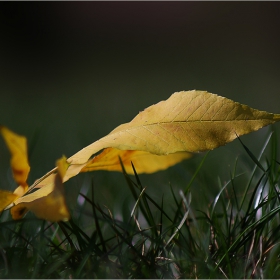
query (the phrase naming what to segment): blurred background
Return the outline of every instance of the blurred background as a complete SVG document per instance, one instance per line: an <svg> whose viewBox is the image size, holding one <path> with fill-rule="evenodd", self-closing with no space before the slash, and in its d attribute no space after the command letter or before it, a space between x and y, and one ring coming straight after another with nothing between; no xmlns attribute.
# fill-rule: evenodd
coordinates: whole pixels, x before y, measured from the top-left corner
<svg viewBox="0 0 280 280"><path fill-rule="evenodd" d="M197 89L206 90L258 109L280 114L280 35L280 2L42 2L0 3L0 123L28 138L31 170L30 183L52 169L57 158L64 154L68 157L108 133L118 125L131 120L138 112L151 105L167 98L176 91ZM237 140L210 153L202 171L213 177L213 181L199 177L216 194L215 187L218 176L223 181L227 180L237 157L244 157L244 165L252 163ZM98 172L94 174L79 175L67 184L72 184L70 198L75 202L79 191L93 179L102 203L114 204L116 200L122 202L126 186L119 186L124 180L121 174ZM141 177L160 200L169 183L177 190L186 186L204 155L197 155L192 159L167 171ZM8 153L1 139L0 188L15 188L8 165ZM270 128L266 128L243 138L244 143L258 153L267 138ZM240 164L242 172L245 167Z"/></svg>

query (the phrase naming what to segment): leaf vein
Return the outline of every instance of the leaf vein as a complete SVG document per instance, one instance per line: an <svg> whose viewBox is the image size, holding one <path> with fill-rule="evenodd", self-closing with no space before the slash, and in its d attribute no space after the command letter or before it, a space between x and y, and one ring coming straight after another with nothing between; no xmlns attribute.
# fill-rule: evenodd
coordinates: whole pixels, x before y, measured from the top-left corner
<svg viewBox="0 0 280 280"><path fill-rule="evenodd" d="M208 101L211 96L208 96L206 100L204 100L202 104L200 104L187 118L187 122L191 116L199 109ZM195 98L193 98L188 106L190 106L193 101L200 96L195 96Z"/></svg>
<svg viewBox="0 0 280 280"><path fill-rule="evenodd" d="M221 106L219 108L211 118L211 121L213 121L213 117L214 119L216 115L221 111L224 106L224 102L222 102ZM216 99L216 101L217 101L217 100Z"/></svg>
<svg viewBox="0 0 280 280"><path fill-rule="evenodd" d="M200 120L201 122L204 116L214 104L215 103L218 101L217 99L213 101L215 102L211 104L210 103L207 109L206 109L204 113L200 118Z"/></svg>
<svg viewBox="0 0 280 280"><path fill-rule="evenodd" d="M189 107L191 102L188 104L186 105L188 106L186 106L179 111L178 111L177 115L176 113L175 115L171 121L171 122L175 122L174 121L177 117L179 115L185 110ZM175 108L181 104L179 102L174 108ZM181 97L181 101L183 98L184 97ZM175 111L173 108L172 113L174 111ZM195 97L192 99L193 100ZM185 98L187 98L186 96Z"/></svg>
<svg viewBox="0 0 280 280"><path fill-rule="evenodd" d="M168 144L169 146L169 142L164 139L161 135L154 132L149 129L145 126L142 127L152 134ZM159 125L157 126L161 127L159 123L158 123L154 125Z"/></svg>
<svg viewBox="0 0 280 280"><path fill-rule="evenodd" d="M177 137L176 138L176 133L171 133L171 131L170 131L160 124L159 125L165 132L169 134L178 141L182 143L185 149L186 149L185 143L186 142L181 139ZM180 127L182 128L181 124ZM169 143L168 144L169 146Z"/></svg>

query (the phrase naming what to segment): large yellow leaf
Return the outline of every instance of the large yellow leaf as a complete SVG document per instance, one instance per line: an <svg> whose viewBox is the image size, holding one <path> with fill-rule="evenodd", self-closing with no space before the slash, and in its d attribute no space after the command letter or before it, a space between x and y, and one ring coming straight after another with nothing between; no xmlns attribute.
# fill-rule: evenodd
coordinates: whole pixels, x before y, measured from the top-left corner
<svg viewBox="0 0 280 280"><path fill-rule="evenodd" d="M7 128L0 125L0 131L10 151L11 155L11 167L13 172L13 176L15 180L20 186L15 193L19 194L22 193L22 194L26 191L28 187L26 182L30 169L28 161L27 148L27 141L25 137L18 135Z"/></svg>
<svg viewBox="0 0 280 280"><path fill-rule="evenodd" d="M192 152L198 152L210 150L226 144L232 141L237 137L257 130L265 126L280 120L280 115L257 110L220 96L203 91L194 91L183 91L174 93L169 99L160 102L147 108L136 116L131 122L120 125L109 134L81 150L68 159L70 166L67 171L64 180L65 181L79 173L87 164L88 159L102 149L110 147L122 150L134 150L143 151L158 155L165 155L183 151Z"/></svg>
<svg viewBox="0 0 280 280"><path fill-rule="evenodd" d="M21 197L14 201L15 206L11 208L11 214L14 220L21 219L25 215L28 210L32 211L37 217L54 222L60 221L62 220L67 221L70 216L68 209L66 205L64 194L64 189L62 179L65 174L68 164L65 157L64 157L57 161L58 171L56 174L52 174L43 180L38 186L40 189L32 193L25 196Z"/></svg>
<svg viewBox="0 0 280 280"><path fill-rule="evenodd" d="M134 174L131 163L132 161L135 167L136 167L137 173L151 173L168 168L185 159L190 158L193 154L182 152L176 153L164 156L160 156L156 155L143 151L124 150L120 150L113 148L107 148L98 155L88 162L86 166L81 169L81 172L100 170L117 171L122 171L121 165L119 160L119 156L128 174Z"/></svg>
<svg viewBox="0 0 280 280"><path fill-rule="evenodd" d="M65 202L62 183L82 171L101 170L113 170L120 171L119 158L121 158L128 172L133 173L129 162L133 161L138 173L149 173L166 168L190 156L189 152L198 152L211 150L232 141L238 136L252 132L280 120L280 115L257 110L217 95L202 91L193 91L179 92L175 93L168 99L151 106L138 114L131 122L120 125L109 134L81 150L69 158L67 162L65 158L57 163L57 168L51 171L37 181L29 191L35 186L38 190L15 200L15 205L11 210L12 214L15 219L21 218L26 211L31 210L39 217L52 221L66 220L70 217ZM102 150L101 154L95 155Z"/></svg>

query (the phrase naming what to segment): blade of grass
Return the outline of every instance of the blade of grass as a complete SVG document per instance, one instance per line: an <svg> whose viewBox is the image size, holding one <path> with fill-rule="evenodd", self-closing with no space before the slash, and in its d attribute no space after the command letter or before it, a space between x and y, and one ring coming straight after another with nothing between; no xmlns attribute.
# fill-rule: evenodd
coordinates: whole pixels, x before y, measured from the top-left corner
<svg viewBox="0 0 280 280"><path fill-rule="evenodd" d="M154 234L157 238L158 234L157 230L157 226L156 224L149 205L148 201L147 201L145 193L144 194L142 200L144 205L142 211L144 210L146 214L145 213L146 219L149 224L154 230ZM132 162L131 163L134 173L135 177L137 181L138 186L143 190L143 187L137 173L135 168Z"/></svg>
<svg viewBox="0 0 280 280"><path fill-rule="evenodd" d="M252 174L251 172L251 176L244 193L242 200L241 199L240 209L242 209L244 203L248 192L250 187L255 174L256 170L258 166L257 164L256 164L253 169ZM265 146L263 146L258 158L254 157L257 161L258 162L259 162L269 142L272 135L272 133L270 133L264 145Z"/></svg>
<svg viewBox="0 0 280 280"><path fill-rule="evenodd" d="M266 172L265 170L258 159L257 159L247 146L243 143L241 139L237 136L237 138L247 153L250 157L260 169L264 172ZM272 135L270 135L269 140L271 136Z"/></svg>
<svg viewBox="0 0 280 280"><path fill-rule="evenodd" d="M130 190L132 193L135 200L136 202L138 198L138 196L134 188L135 186L138 190L139 188L139 186L132 181L126 172L122 162L120 158L120 163L122 167L123 174L125 178ZM153 199L146 193L145 192L145 197L157 208L160 210L161 210L161 207L156 203L154 199ZM169 216L164 210L163 212L164 216L169 220L172 221L172 220ZM140 202L139 206L141 210L142 211L143 211L143 208ZM144 214L145 212L145 211L143 212Z"/></svg>
<svg viewBox="0 0 280 280"><path fill-rule="evenodd" d="M202 167L210 151L209 151L207 152L206 152L205 156L204 156L195 172L187 186L184 192L185 197L186 196L190 188L198 173Z"/></svg>
<svg viewBox="0 0 280 280"><path fill-rule="evenodd" d="M144 193L146 189L146 188L147 187L143 188L134 206L131 212L130 217L132 218L136 209L136 208L138 205L142 196Z"/></svg>
<svg viewBox="0 0 280 280"><path fill-rule="evenodd" d="M188 216L189 212L189 207L190 203L187 202L187 199L186 199L184 194L182 190L179 191L179 192L185 205L187 210L186 211L179 225L177 226L175 231L166 243L164 247L165 249L168 245L173 239L181 228L185 222ZM189 199L191 203L191 195L190 193L189 198Z"/></svg>
<svg viewBox="0 0 280 280"><path fill-rule="evenodd" d="M210 151L208 151L204 156L196 170L187 186L184 192L185 197L189 191L190 188L198 173L202 167ZM178 219L180 212L181 212L180 207L177 207L177 210L174 217L173 221L176 223ZM180 202L179 204L183 203L182 202L182 198Z"/></svg>
<svg viewBox="0 0 280 280"><path fill-rule="evenodd" d="M95 222L96 230L100 239L101 244L102 246L102 250L105 255L107 251L105 242L104 241L103 235L100 227L99 220L96 213L96 209L94 201L95 201L94 186L92 181L92 208L94 220Z"/></svg>
<svg viewBox="0 0 280 280"><path fill-rule="evenodd" d="M242 237L244 237L245 233L250 230L252 233L256 227L256 229L259 227L264 223L266 223L269 218L273 218L279 211L280 213L280 206L274 209L269 213L264 216L259 220L254 222L248 227L244 230L243 230L232 244L226 251L219 261L218 262L215 268L215 270L217 269L224 259L233 248L235 247ZM240 246L240 244L237 245Z"/></svg>

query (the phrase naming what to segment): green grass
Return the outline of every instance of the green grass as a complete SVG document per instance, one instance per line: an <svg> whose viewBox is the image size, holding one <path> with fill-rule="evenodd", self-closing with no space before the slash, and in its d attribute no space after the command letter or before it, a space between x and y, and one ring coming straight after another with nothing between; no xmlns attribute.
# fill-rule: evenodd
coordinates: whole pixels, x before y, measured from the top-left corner
<svg viewBox="0 0 280 280"><path fill-rule="evenodd" d="M255 155L241 142L245 155L254 163L249 175L237 172L241 160L237 158L234 166L228 173L230 174L226 182L217 181L220 190L207 206L203 208L193 204L192 197L196 193L195 183L209 154L205 154L192 177L177 193L170 183L169 192L155 200L147 188L141 184L141 175L128 176L123 169L123 179L133 199L132 208L130 204L118 206L119 210L117 215L102 202L96 199L97 185L91 183L88 195L79 194L88 210L76 215L68 222L52 223L36 219L30 213L22 221L12 221L8 212L4 212L0 218L0 278L7 278L280 278L280 207L279 188L280 162L277 158L277 134L270 134L259 154ZM166 202L165 195L171 198L172 203ZM241 179L245 188L238 187ZM84 227L83 219L87 221Z"/></svg>

